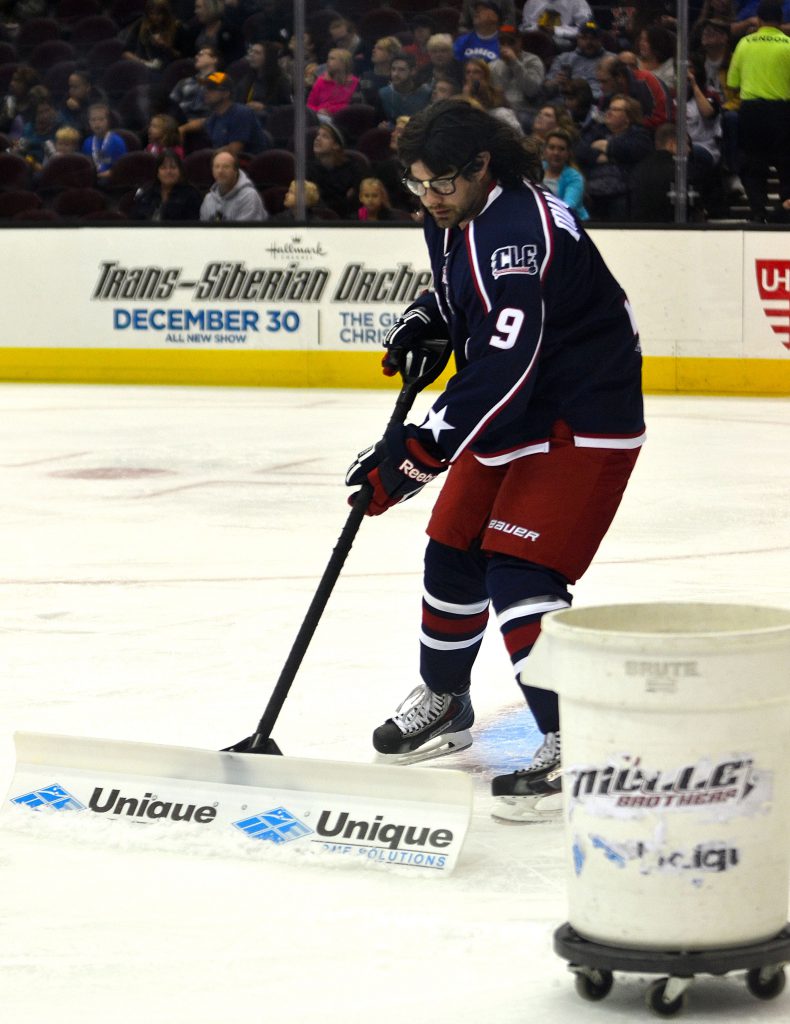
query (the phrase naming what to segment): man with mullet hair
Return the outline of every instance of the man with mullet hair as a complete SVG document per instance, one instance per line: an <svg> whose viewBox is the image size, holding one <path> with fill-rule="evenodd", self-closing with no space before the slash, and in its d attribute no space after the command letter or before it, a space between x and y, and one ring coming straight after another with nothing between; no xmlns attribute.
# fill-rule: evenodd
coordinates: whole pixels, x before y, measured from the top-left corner
<svg viewBox="0 0 790 1024"><path fill-rule="evenodd" d="M511 127L462 101L450 100L432 105L409 121L398 143L406 187L422 201L434 287L409 306L387 335L384 371L393 374L430 339L443 338L452 346L457 371L420 424L393 425L379 442L358 456L346 476L350 487L368 481L374 490L366 514L378 515L411 496L440 474L448 473L429 522L425 560L419 684L372 737L379 758L404 765L468 747L474 718L470 694L471 673L492 604L518 681L544 739L527 769L494 778L495 816L516 821L538 820L560 812L560 727L557 694L520 681L544 613L571 605L570 587L584 574L612 521L644 439L639 340L628 300L573 212L531 179L532 159Z"/></svg>

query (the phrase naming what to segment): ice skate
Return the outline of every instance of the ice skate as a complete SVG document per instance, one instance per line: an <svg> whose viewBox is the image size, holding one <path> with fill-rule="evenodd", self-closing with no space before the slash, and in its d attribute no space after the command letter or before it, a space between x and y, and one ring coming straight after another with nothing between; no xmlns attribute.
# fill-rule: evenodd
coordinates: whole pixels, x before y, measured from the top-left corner
<svg viewBox="0 0 790 1024"><path fill-rule="evenodd" d="M373 744L377 753L376 762L406 765L447 755L468 748L472 742L470 729L474 721L474 714L468 690L457 694L436 694L424 684L419 684L400 705L393 716L373 732Z"/></svg>
<svg viewBox="0 0 790 1024"><path fill-rule="evenodd" d="M562 772L560 760L560 732L547 734L528 768L494 778L492 782L492 794L495 798L492 816L498 820L518 822L557 821L562 812Z"/></svg>

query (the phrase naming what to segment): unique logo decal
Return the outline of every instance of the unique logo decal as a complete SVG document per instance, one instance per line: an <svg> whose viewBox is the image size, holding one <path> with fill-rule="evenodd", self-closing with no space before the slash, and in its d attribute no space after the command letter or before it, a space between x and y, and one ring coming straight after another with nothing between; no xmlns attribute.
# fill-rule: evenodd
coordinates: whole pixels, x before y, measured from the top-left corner
<svg viewBox="0 0 790 1024"><path fill-rule="evenodd" d="M626 868L629 863L637 862L640 874L647 875L657 872L670 873L721 873L737 867L741 859L739 849L723 841L717 840L699 843L692 848L678 848L666 847L663 843L638 840L613 841L596 834L589 834L592 850L598 850L608 862L620 869ZM583 841L576 837L574 852L577 876L582 871L584 861Z"/></svg>
<svg viewBox="0 0 790 1024"><path fill-rule="evenodd" d="M312 834L312 830L285 808L281 806L246 818L232 823L250 838L267 841L280 845L299 839Z"/></svg>
<svg viewBox="0 0 790 1024"><path fill-rule="evenodd" d="M765 314L769 321L773 332L778 335L782 344L786 349L790 349L790 260L755 260L755 266L758 289Z"/></svg>
<svg viewBox="0 0 790 1024"><path fill-rule="evenodd" d="M104 787L95 787L89 801L90 810L98 814L110 814L116 816L132 817L136 820L152 820L169 819L173 821L184 821L205 824L211 823L217 817L217 805L210 806L162 799L152 792L145 792L142 797L124 795L117 787L106 793Z"/></svg>
<svg viewBox="0 0 790 1024"><path fill-rule="evenodd" d="M46 810L55 811L79 811L84 810L85 806L71 794L58 784L53 784L10 799L12 803L36 811Z"/></svg>

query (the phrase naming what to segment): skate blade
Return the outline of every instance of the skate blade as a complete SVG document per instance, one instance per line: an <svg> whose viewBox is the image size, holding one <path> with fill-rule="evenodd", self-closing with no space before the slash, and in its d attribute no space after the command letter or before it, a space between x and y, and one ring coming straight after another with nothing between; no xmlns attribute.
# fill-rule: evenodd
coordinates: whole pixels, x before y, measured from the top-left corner
<svg viewBox="0 0 790 1024"><path fill-rule="evenodd" d="M520 824L521 823L556 822L561 819L562 811L562 792L545 796L530 797L526 796L518 797L497 797L494 801L494 806L491 813L493 818L498 821Z"/></svg>
<svg viewBox="0 0 790 1024"><path fill-rule="evenodd" d="M377 753L373 763L393 765L409 765L459 752L469 747L473 743L471 731L464 730L459 732L439 735L417 749L413 751L395 754L389 754Z"/></svg>

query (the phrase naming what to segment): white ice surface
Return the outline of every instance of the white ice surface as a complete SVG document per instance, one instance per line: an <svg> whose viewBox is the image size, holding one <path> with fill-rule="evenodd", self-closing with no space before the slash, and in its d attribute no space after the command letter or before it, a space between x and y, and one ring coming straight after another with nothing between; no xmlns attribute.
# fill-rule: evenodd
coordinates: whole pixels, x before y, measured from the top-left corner
<svg viewBox="0 0 790 1024"><path fill-rule="evenodd" d="M14 730L80 734L217 749L251 731L265 704L347 513L342 476L353 454L379 435L394 397L386 392L21 386L0 387L0 524L0 791L12 779ZM459 868L447 879L269 858L213 855L182 839L158 842L127 830L46 835L6 822L0 830L0 1020L9 1024L202 1024L247 1021L406 1024L453 1022L584 1024L645 1018L643 977L621 974L605 1003L584 1003L550 944L553 930L566 919L560 825L506 826L489 819L490 776L519 766L534 746L534 729L519 700L498 635L492 628L478 663L474 689L478 737L472 749L436 764L473 772L476 791L474 819ZM708 600L790 606L790 528L788 524L790 401L662 396L648 399L649 439L613 529L576 593L576 605L627 601ZM415 683L423 530L432 496L428 493L363 527L273 735L288 755L364 762L370 760L369 734ZM737 976L696 980L685 1021L788 1021L790 993L772 1003L757 1003Z"/></svg>

